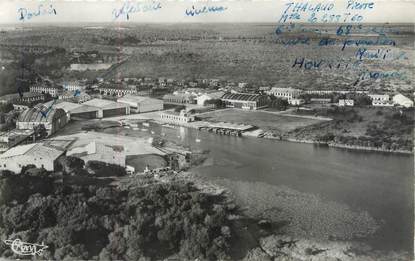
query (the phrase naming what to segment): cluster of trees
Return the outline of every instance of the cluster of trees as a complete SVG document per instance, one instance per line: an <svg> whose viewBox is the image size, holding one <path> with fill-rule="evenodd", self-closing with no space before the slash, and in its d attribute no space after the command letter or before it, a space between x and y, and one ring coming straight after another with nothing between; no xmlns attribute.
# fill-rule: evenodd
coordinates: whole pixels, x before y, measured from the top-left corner
<svg viewBox="0 0 415 261"><path fill-rule="evenodd" d="M13 110L13 105L10 103L0 103L0 113L7 113Z"/></svg>
<svg viewBox="0 0 415 261"><path fill-rule="evenodd" d="M344 107L332 106L332 107L316 109L313 110L313 113L322 116L333 118L335 122L341 122L343 121L351 123L355 122L359 122L363 121L363 117L358 113L358 111L353 108L349 107Z"/></svg>
<svg viewBox="0 0 415 261"><path fill-rule="evenodd" d="M289 104L287 100L271 95L269 100L268 105L269 108L273 108L278 110L283 111L287 109Z"/></svg>
<svg viewBox="0 0 415 261"><path fill-rule="evenodd" d="M90 173L94 174L96 176L100 177L121 176L125 176L126 172L125 168L119 165L111 164L99 161L91 160L87 162L86 167Z"/></svg>
<svg viewBox="0 0 415 261"><path fill-rule="evenodd" d="M403 150L412 151L412 141L407 139L399 138L380 137L376 136L375 137L371 136L361 136L357 137L351 136L337 136L332 140L337 143L342 144L353 146L372 147L380 149L389 150Z"/></svg>
<svg viewBox="0 0 415 261"><path fill-rule="evenodd" d="M215 108L225 108L226 106L225 102L224 102L220 99L211 99L213 100L208 100L204 102L205 107L206 106L210 105L214 105Z"/></svg>
<svg viewBox="0 0 415 261"><path fill-rule="evenodd" d="M175 257L180 260L186 260L198 258L212 260L227 259L231 232L226 216L231 212L222 202L222 198L201 193L190 183L157 184L125 190L110 186L101 186L94 182L87 185L71 185L65 182L57 182L56 174L31 176L4 173L0 178L1 197L3 201L0 207L0 233L2 238L18 238L27 242L44 242L48 247L41 258L61 260L140 260L163 259L169 257ZM13 253L8 246L0 244L0 256L13 259L20 258ZM80 162L69 161L71 166L76 168Z"/></svg>

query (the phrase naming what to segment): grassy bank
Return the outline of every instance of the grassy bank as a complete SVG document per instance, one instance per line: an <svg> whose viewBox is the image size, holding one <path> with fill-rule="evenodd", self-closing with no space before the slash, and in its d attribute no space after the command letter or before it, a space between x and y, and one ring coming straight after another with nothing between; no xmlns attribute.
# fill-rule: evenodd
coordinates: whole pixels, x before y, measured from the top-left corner
<svg viewBox="0 0 415 261"><path fill-rule="evenodd" d="M351 149L372 150L390 152L411 152L413 147L413 135L414 113L413 109L393 108L379 108L369 107L347 108L332 107L332 108L317 109L307 113L330 117L334 120L319 124L298 128L285 134L284 138L294 140L306 140L324 143L334 147L339 147Z"/></svg>

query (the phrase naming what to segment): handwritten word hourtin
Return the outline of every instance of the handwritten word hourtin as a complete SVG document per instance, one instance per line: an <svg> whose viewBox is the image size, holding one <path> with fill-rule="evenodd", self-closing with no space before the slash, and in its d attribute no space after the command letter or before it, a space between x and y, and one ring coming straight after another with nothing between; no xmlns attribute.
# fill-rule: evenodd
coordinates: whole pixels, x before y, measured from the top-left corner
<svg viewBox="0 0 415 261"><path fill-rule="evenodd" d="M36 10L29 10L26 8L20 8L17 10L19 17L18 19L21 21L29 20L35 17L42 16L53 15L57 15L56 9L51 5L47 6L45 6L42 4L40 4Z"/></svg>
<svg viewBox="0 0 415 261"><path fill-rule="evenodd" d="M229 8L222 6L204 6L200 8L195 8L193 5L192 8L190 10L188 9L185 10L185 14L188 16L196 16L209 13L214 13L223 12Z"/></svg>
<svg viewBox="0 0 415 261"><path fill-rule="evenodd" d="M131 19L130 18L130 14L132 13L136 13L143 12L141 13L156 11L162 8L161 3L159 2L154 2L150 3L138 3L140 2L134 3L130 2L126 2L120 7L122 8L113 9L112 13L115 20L119 18L123 17L127 20Z"/></svg>
<svg viewBox="0 0 415 261"><path fill-rule="evenodd" d="M357 69L361 66L362 62L360 61L351 62L347 61L340 61L332 60L320 59L316 60L312 59L307 59L303 57L299 57L301 58L296 58L293 64L292 63L292 68L296 68L308 70L328 69L333 70L343 70L348 68L351 69Z"/></svg>

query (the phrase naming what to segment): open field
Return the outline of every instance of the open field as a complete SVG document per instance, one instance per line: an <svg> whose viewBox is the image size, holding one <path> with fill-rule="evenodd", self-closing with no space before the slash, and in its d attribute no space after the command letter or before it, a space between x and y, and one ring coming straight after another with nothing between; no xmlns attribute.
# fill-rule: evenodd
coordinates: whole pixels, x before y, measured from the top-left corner
<svg viewBox="0 0 415 261"><path fill-rule="evenodd" d="M129 58L126 62L109 73L107 77L168 77L179 79L216 78L224 80L249 82L259 85L271 85L309 89L350 89L359 76L360 70L335 70L326 66L319 69L307 70L292 67L296 58L304 58L318 61L322 59L327 63L352 63L357 61L355 56L358 46L349 46L342 51L340 44L322 48L317 44L324 35L313 35L310 45L299 44L287 46L279 42L275 32L276 24L210 24L154 25L126 25L120 34L120 28L112 25L93 29L89 28L60 26L54 27L34 27L29 31L8 31L2 33L0 55L13 62L13 73L19 75L22 67L16 64L23 64L28 68L32 68L35 72L53 79L84 78L92 80L104 72L100 71L70 72L68 68L71 60L71 50L82 51L97 51L105 57L113 57L112 62L118 61L122 58ZM399 72L407 78L386 78L379 82L374 80L363 81L358 88L375 89L412 89L413 68L413 26L390 25L400 31L399 35L387 35L396 41L396 46L390 47L393 52L405 52L408 59L390 61L372 60L365 62L361 69ZM20 52L18 46L42 46L46 51L37 54ZM15 86L14 78L6 79L0 73L0 81L5 83L4 90L12 90L11 86ZM336 26L324 25L329 32L335 33ZM375 51L379 46L367 46L369 50ZM34 78L30 74L23 78Z"/></svg>
<svg viewBox="0 0 415 261"><path fill-rule="evenodd" d="M159 155L150 154L148 155L140 155L128 156L126 159L126 164L135 168L135 171L142 172L143 172L146 166L148 166L150 170L151 169L160 168L167 166L167 163L165 159Z"/></svg>
<svg viewBox="0 0 415 261"><path fill-rule="evenodd" d="M284 133L295 129L301 127L303 127L323 122L319 120L303 118L290 116L279 115L267 112L259 111L246 111L234 109L230 109L228 110L224 110L206 113L199 117L206 121L223 122L239 123L256 126L260 128L265 131L271 131L280 133Z"/></svg>

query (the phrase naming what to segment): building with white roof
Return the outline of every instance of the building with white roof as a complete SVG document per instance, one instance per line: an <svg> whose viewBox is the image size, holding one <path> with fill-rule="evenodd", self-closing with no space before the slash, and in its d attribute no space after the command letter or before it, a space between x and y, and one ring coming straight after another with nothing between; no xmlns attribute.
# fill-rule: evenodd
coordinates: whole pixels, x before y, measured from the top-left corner
<svg viewBox="0 0 415 261"><path fill-rule="evenodd" d="M413 100L412 100L405 96L401 94L398 94L394 96L392 100L393 100L394 104L408 108L411 107L413 107L414 103Z"/></svg>
<svg viewBox="0 0 415 261"><path fill-rule="evenodd" d="M350 99L339 99L338 105L341 106L354 106L354 100Z"/></svg>
<svg viewBox="0 0 415 261"><path fill-rule="evenodd" d="M130 113L130 106L124 103L121 103L109 100L99 99L92 99L82 104L82 105L86 105L94 107L99 108L98 114L98 118L106 117L110 117L122 115L129 115Z"/></svg>
<svg viewBox="0 0 415 261"><path fill-rule="evenodd" d="M58 149L54 147L48 146L42 143L35 143L13 147L4 153L0 155L0 170L7 170L19 173L24 166L30 165L34 165L38 168L43 168L48 171L52 171L56 169L56 161L60 156L64 155L65 151Z"/></svg>
<svg viewBox="0 0 415 261"><path fill-rule="evenodd" d="M148 97L144 96L131 95L127 95L125 96L117 99L117 102L127 104L130 108L131 112L140 113L154 111L158 111L163 109L163 101L161 100Z"/></svg>
<svg viewBox="0 0 415 261"><path fill-rule="evenodd" d="M214 92L201 94L201 95L196 98L197 104L201 106L205 106L206 101L212 100L219 99L224 95L224 92L220 91L216 92Z"/></svg>
<svg viewBox="0 0 415 261"><path fill-rule="evenodd" d="M64 90L71 91L84 90L86 88L85 84L82 83L78 81L66 81L68 82L63 82L62 85L64 89Z"/></svg>
<svg viewBox="0 0 415 261"><path fill-rule="evenodd" d="M119 145L110 145L95 141L93 141L83 146L73 148L67 152L67 156L71 156L80 158L86 163L89 161L99 161L111 164L119 165L125 167L126 158L126 154L123 146Z"/></svg>
<svg viewBox="0 0 415 261"><path fill-rule="evenodd" d="M269 95L273 95L276 97L283 98L289 100L293 99L294 98L298 98L298 97L302 92L303 91L299 89L289 88L285 88L273 87L268 93Z"/></svg>

